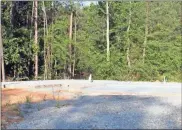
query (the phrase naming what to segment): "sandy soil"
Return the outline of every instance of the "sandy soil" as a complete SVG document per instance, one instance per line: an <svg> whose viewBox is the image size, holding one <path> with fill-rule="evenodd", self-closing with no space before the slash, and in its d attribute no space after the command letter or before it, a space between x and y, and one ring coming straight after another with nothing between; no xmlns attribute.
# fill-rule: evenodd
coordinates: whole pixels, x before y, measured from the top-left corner
<svg viewBox="0 0 182 130"><path fill-rule="evenodd" d="M18 104L26 103L27 102L37 102L50 99L57 99L61 100L68 99L64 96L65 97L61 96L57 97L53 96L53 94L42 92L36 92L28 91L24 89L9 89L5 88L7 89L2 89L1 93L2 97L1 104L1 118L2 124L1 128L6 128L6 126L14 122L18 122L23 120L23 117L21 115Z"/></svg>

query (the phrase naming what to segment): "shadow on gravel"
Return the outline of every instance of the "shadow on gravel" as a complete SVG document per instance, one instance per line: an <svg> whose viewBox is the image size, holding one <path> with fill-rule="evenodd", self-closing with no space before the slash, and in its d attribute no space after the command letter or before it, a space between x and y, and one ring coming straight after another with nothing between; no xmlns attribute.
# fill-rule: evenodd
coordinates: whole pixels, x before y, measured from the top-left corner
<svg viewBox="0 0 182 130"><path fill-rule="evenodd" d="M72 100L58 101L49 100L36 103L26 104L21 104L20 107L22 113L24 117L24 121L12 125L8 128L29 129L69 129L73 128L82 129L138 129L148 129L146 128L155 129L181 129L181 104L177 105L173 105L167 102L167 98L150 97L142 96L136 96L114 95L110 96L107 95L103 96L83 96L76 98Z"/></svg>

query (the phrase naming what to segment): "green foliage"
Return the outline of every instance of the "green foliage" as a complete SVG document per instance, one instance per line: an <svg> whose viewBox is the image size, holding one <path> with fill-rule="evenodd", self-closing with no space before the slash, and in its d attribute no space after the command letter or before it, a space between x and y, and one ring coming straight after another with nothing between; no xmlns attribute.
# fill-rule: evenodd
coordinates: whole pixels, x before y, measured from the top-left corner
<svg viewBox="0 0 182 130"><path fill-rule="evenodd" d="M146 9L145 2L132 2L130 5L129 2L109 1L110 47L110 61L107 63L106 56L106 21L105 2L99 1L97 5L92 4L89 6L84 7L79 3L69 1L65 2L53 2L46 1L45 5L48 23L48 34L44 37L42 4L39 1L38 18L38 28L39 46L35 46L34 41L33 24L31 24L32 1L22 2L18 2L2 1L2 31L4 51L4 56L6 68L6 73L14 77L14 70L17 75L28 75L29 77L33 76L34 55L38 52L39 58L39 68L40 75L44 73L44 45L51 45L51 50L52 54L51 59L51 67L52 79L57 75L62 79L62 74L67 72L68 61L75 62L75 73L84 72L92 73L94 79L100 79L146 81L162 81L165 75L168 81L181 81L181 73L182 69L181 58L181 42L180 7L180 2L149 2L149 23L146 50L145 62L143 65L143 54L145 29ZM69 22L70 12L73 12L73 36L72 40L69 40ZM131 63L131 68L127 66L126 51L127 47L130 47L129 55ZM131 5L131 28L127 36L127 31L129 16L129 9ZM71 42L74 51L70 59L68 50L68 46ZM74 29L75 25L74 20L76 20L76 30ZM130 40L129 45L127 40L128 36ZM14 12L10 14L12 7ZM76 42L75 39L75 30L76 32Z"/></svg>

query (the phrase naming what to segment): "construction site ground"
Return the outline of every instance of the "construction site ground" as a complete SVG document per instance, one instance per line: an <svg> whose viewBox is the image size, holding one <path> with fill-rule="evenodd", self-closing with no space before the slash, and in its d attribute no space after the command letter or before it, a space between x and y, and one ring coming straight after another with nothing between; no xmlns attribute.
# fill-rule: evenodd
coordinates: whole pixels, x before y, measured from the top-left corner
<svg viewBox="0 0 182 130"><path fill-rule="evenodd" d="M80 129L89 128L94 129L101 128L105 129L110 128L121 128L125 129L144 128L157 128L166 129L170 128L175 129L181 129L181 83L162 83L158 82L154 83L150 82L126 82L114 81L96 80L92 82L85 80L48 80L46 81L33 81L11 82L4 82L2 85L1 98L2 96L2 105L1 110L2 128L21 129L51 129L76 128Z"/></svg>

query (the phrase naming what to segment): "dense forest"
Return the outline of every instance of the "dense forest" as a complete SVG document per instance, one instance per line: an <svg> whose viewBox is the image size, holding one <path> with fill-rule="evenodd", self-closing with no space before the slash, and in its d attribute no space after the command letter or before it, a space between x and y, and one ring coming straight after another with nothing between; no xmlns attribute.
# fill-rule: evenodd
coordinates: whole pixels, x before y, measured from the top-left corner
<svg viewBox="0 0 182 130"><path fill-rule="evenodd" d="M1 60L2 72L1 76L3 80L11 80L16 77L29 77L30 80L37 79L67 79L84 78L79 75L86 75L91 73L94 79L102 79L130 81L163 81L164 76L169 81L181 81L182 61L181 35L182 25L182 2L140 2L130 1L126 2L112 1L99 1L96 3L92 3L88 6L84 6L84 2L68 1L38 1L1 1L1 29L2 45L1 50L3 57Z"/></svg>

